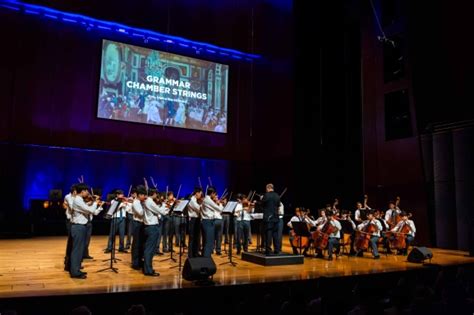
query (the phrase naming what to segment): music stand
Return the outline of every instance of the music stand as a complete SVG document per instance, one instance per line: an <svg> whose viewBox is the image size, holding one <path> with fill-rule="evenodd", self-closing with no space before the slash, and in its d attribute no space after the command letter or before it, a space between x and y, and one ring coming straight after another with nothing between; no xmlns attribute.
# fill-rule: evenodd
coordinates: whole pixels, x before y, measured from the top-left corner
<svg viewBox="0 0 474 315"><path fill-rule="evenodd" d="M311 234L309 230L308 229L308 224L305 222L301 222L295 221L297 222L291 222L295 236L300 236L298 244L300 256L302 253L302 237L311 237Z"/></svg>
<svg viewBox="0 0 474 315"><path fill-rule="evenodd" d="M222 211L222 215L229 216L230 216L229 221L229 226L231 221L231 220L233 217L235 208L237 205L237 201L228 201L226 205ZM224 251L227 255L228 254L227 245L230 245L224 242ZM230 237L230 226L229 228L229 235L228 233L227 237ZM220 257L222 258L226 257L224 256Z"/></svg>
<svg viewBox="0 0 474 315"><path fill-rule="evenodd" d="M228 229L230 230L229 237L229 248L228 255L227 255L229 260L226 262L219 264L221 265L228 264L228 263L235 267L238 263L233 262L232 258L235 257L232 254L233 245L232 240L233 240L232 229ZM222 212L224 214L232 216L231 217L231 219L234 215L236 206L237 206L238 202L236 201L229 201L224 208ZM244 211L243 208L242 211Z"/></svg>
<svg viewBox="0 0 474 315"><path fill-rule="evenodd" d="M252 213L251 216L253 220L260 220L259 225L259 230L257 234L257 245L255 251L256 252L263 252L266 250L265 249L262 243L263 243L264 230L263 217L263 213Z"/></svg>
<svg viewBox="0 0 474 315"><path fill-rule="evenodd" d="M187 217L186 215L185 217L184 210L189 202L189 200L179 200L179 202L174 204L173 207L173 214L174 216L179 218L179 221L180 220L178 229L182 238L179 243L179 257L178 264L179 265L170 267L170 269L178 267L178 270L181 271L182 267L182 256L184 252L184 241L186 237L186 227ZM182 220L182 219L184 218L185 219L184 224ZM183 232L183 228L184 226L184 230ZM172 256L172 252L171 250L171 254ZM172 239L171 242L172 244Z"/></svg>
<svg viewBox="0 0 474 315"><path fill-rule="evenodd" d="M117 262L122 260L120 259L115 258L116 238L116 236L115 221L113 217L116 212L119 208L119 205L122 203L119 201L117 201L110 206L105 216L106 218L110 218L112 220L111 224L111 228L114 234L113 235L112 243L111 254L109 259L103 260L103 262L110 261L110 266L106 268L96 271L98 272L102 272L108 270L110 270L116 273L118 273L118 268L114 267L113 265L114 261L116 264Z"/></svg>

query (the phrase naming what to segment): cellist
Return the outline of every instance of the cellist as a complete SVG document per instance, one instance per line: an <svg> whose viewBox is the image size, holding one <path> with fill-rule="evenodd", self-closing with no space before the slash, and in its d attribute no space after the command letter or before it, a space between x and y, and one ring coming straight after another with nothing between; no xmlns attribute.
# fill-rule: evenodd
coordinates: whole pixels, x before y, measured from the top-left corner
<svg viewBox="0 0 474 315"><path fill-rule="evenodd" d="M369 211L367 215L367 220L357 226L358 230L362 233L367 233L368 230L370 225L374 226L374 229L370 236L370 237L369 241L373 251L373 255L374 259L379 259L380 257L378 253L378 249L377 244L380 237L380 231L382 230L382 226L380 222L374 217L374 211ZM358 256L363 257L363 252L359 249L361 248L357 248L358 252Z"/></svg>
<svg viewBox="0 0 474 315"><path fill-rule="evenodd" d="M389 209L386 211L385 216L385 220L392 228L399 222L396 222L396 218L401 212L401 210L397 207L395 202L394 201L390 201L389 204Z"/></svg>
<svg viewBox="0 0 474 315"><path fill-rule="evenodd" d="M328 224L332 226L333 228L333 232L328 235L328 241L327 245L328 251L328 260L331 261L333 260L332 254L333 252L333 248L338 246L339 245L340 237L340 232L342 228L341 223L333 217L333 213L331 210L327 211L326 212L327 221L326 223L319 226L318 230L324 231L324 226ZM317 253L316 258L324 258L321 248L316 248Z"/></svg>
<svg viewBox="0 0 474 315"><path fill-rule="evenodd" d="M403 233L405 237L405 240L406 244L405 248L399 249L398 252L399 255L407 255L407 250L409 246L413 241L415 236L416 228L413 220L408 219L408 214L404 211L402 211L400 215L401 215L401 219L395 227L391 229L392 232L399 233ZM392 238L396 237L395 234Z"/></svg>
<svg viewBox="0 0 474 315"><path fill-rule="evenodd" d="M289 239L290 245L291 245L293 250L293 254L298 254L298 249L297 242L295 244L295 236L293 232L293 229L292 222L306 222L309 226L314 227L316 226L316 221L310 219L306 214L304 210L304 208L296 207L295 210L295 214L290 220L287 224L287 225L290 229L290 235ZM303 255L305 255L308 249L310 244L308 239L308 241L305 247L304 245Z"/></svg>

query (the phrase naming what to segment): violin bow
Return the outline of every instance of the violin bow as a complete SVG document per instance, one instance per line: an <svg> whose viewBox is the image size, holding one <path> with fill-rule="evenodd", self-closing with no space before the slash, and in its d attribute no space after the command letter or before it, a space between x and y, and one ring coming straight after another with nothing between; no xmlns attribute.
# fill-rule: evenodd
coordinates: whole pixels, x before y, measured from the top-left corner
<svg viewBox="0 0 474 315"><path fill-rule="evenodd" d="M132 183L129 187L127 198L129 198L131 194L132 187Z"/></svg>
<svg viewBox="0 0 474 315"><path fill-rule="evenodd" d="M210 175L208 178L209 185L212 187L213 187L213 184Z"/></svg>
<svg viewBox="0 0 474 315"><path fill-rule="evenodd" d="M287 187L285 187L285 188L281 194L280 193L280 198L286 193L287 189Z"/></svg>
<svg viewBox="0 0 474 315"><path fill-rule="evenodd" d="M179 199L180 189L181 191L182 184L180 184L178 190L176 198L177 201Z"/></svg>
<svg viewBox="0 0 474 315"><path fill-rule="evenodd" d="M200 177L198 177L199 188L200 186L201 190L203 188Z"/></svg>
<svg viewBox="0 0 474 315"><path fill-rule="evenodd" d="M155 189L157 189L157 185L152 176L150 176L151 181L153 186L154 186Z"/></svg>

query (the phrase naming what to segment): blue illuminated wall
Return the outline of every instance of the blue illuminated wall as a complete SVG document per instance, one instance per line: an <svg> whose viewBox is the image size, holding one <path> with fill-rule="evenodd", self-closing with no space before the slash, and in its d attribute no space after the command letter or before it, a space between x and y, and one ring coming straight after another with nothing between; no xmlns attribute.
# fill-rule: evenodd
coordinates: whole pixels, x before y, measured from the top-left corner
<svg viewBox="0 0 474 315"><path fill-rule="evenodd" d="M49 189L58 188L63 189L63 196L68 192L71 184L79 182L77 178L83 175L86 183L93 187L101 188L104 196L114 189L119 188L127 192L131 183L135 186L143 183L143 178L146 177L151 188L152 186L150 175L154 179L160 191L165 191L167 186L177 194L178 188L182 185L180 196L183 197L192 192L193 188L198 185L198 177L200 177L204 188L208 183L209 176L213 184L221 192L228 187L229 162L222 160L191 158L132 153L67 148L32 145L10 146L9 151L16 157L9 163L16 171L15 180L22 197L22 209L28 212L31 199L48 199Z"/></svg>

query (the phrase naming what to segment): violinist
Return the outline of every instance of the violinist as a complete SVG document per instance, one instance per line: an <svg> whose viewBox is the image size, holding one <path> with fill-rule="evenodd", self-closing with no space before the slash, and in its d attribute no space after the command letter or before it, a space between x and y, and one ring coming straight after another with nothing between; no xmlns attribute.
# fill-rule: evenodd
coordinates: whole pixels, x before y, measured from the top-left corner
<svg viewBox="0 0 474 315"><path fill-rule="evenodd" d="M65 196L63 205L64 205L66 216L66 224L68 239L67 238L66 252L64 262L65 267L64 268L65 272L70 270L70 260L72 247L71 226L72 211L73 211L72 207L74 199L77 193L76 188L77 184L73 184L71 187L70 193L69 193Z"/></svg>
<svg viewBox="0 0 474 315"><path fill-rule="evenodd" d="M126 213L126 221L127 221L126 225L127 233L127 237L125 249L127 250L130 249L133 230L133 212L132 207L133 201L137 198L137 194L136 189L132 189L131 191L131 195L127 200L125 209Z"/></svg>
<svg viewBox="0 0 474 315"><path fill-rule="evenodd" d="M249 201L247 196L238 193L237 198L238 203L235 209L234 214L236 218L237 230L237 235L236 244L237 254L240 254L242 247L244 252L248 252L248 247L249 241L248 237L250 228L251 214L254 210L254 204Z"/></svg>
<svg viewBox="0 0 474 315"><path fill-rule="evenodd" d="M136 187L136 193L137 197L133 200L132 204L133 222L133 239L131 249L131 256L132 268L136 270L140 270L143 266L144 247L145 241L144 225L143 220L144 214L144 210L142 205L145 201L147 197L147 191L145 187L141 185Z"/></svg>
<svg viewBox="0 0 474 315"><path fill-rule="evenodd" d="M161 216L167 215L169 211L168 206L164 203L158 206L154 200L159 192L155 189L149 189L148 196L143 205L144 214L145 234L146 238L144 248L144 262L143 273L147 276L159 276L160 274L153 269L153 257L155 253L160 232L160 221Z"/></svg>
<svg viewBox="0 0 474 315"><path fill-rule="evenodd" d="M81 262L83 258L86 246L88 226L87 225L90 221L91 215L98 215L102 210L102 206L103 202L94 201L91 205L87 205L83 199L89 196L88 186L82 183L76 186L77 194L73 201L72 209L71 224L72 249L70 263L70 270L69 270L71 278L85 279L87 277L85 272L80 271Z"/></svg>
<svg viewBox="0 0 474 315"><path fill-rule="evenodd" d="M187 206L187 211L189 219L189 234L188 257L198 257L199 255L200 242L201 232L201 222L200 218L202 198L203 194L202 188L196 187L193 192L188 205Z"/></svg>
<svg viewBox="0 0 474 315"><path fill-rule="evenodd" d="M399 223L393 228L392 227L391 232L399 233L404 235L406 244L405 248L402 248L398 250L398 254L401 255L407 255L407 250L410 245L413 241L415 236L416 230L416 228L413 220L410 220L406 212L402 211L400 215L401 215L401 219ZM392 238L397 236L393 235Z"/></svg>
<svg viewBox="0 0 474 315"><path fill-rule="evenodd" d="M175 246L178 247L184 242L184 238L181 234L181 229L180 227L183 222L182 212L173 212L174 206L179 202L174 195L173 191L169 191L167 197L167 205L170 210L170 217L171 223L169 235L169 242L171 243L173 239L173 234L175 237Z"/></svg>
<svg viewBox="0 0 474 315"><path fill-rule="evenodd" d="M373 211L369 211L367 215L367 219L356 227L360 232L361 236L363 237L367 236L369 243L371 245L373 252L373 256L375 260L380 258L378 251L378 240L380 237L380 231L382 230L382 226L380 222L375 218ZM358 256L362 257L363 253L360 247L358 247Z"/></svg>
<svg viewBox="0 0 474 315"><path fill-rule="evenodd" d="M126 220L126 209L127 203L124 194L123 190L118 189L114 191L114 199L111 200L110 207L115 207L115 204L118 204L116 209L111 218L110 229L107 247L103 253L110 253L112 249L113 241L118 230L119 236L119 252L127 253L124 247L125 232Z"/></svg>
<svg viewBox="0 0 474 315"><path fill-rule="evenodd" d="M172 231L174 225L173 219L169 213L161 216L160 219L160 234L158 238L156 252L159 254L163 253L167 253L171 251ZM171 190L167 192L162 192L161 194L157 194L156 201L157 205L165 205L169 208L173 204L174 200L174 194ZM160 252L159 247L162 242L162 252Z"/></svg>
<svg viewBox="0 0 474 315"><path fill-rule="evenodd" d="M330 210L325 213L326 215L326 223L318 226L318 231L324 231L326 225L331 225L333 232L328 235L328 241L327 245L328 251L328 260L330 261L334 260L332 256L334 247L338 247L340 240L340 232L342 227L339 221L334 218L334 213ZM316 258L324 258L322 252L322 248L316 248L317 253Z"/></svg>
<svg viewBox="0 0 474 315"><path fill-rule="evenodd" d="M217 199L217 193L214 187L209 187L207 190L207 195L204 199L201 206L201 221L203 232L204 249L203 250L203 257L211 257L215 241L215 220L222 211L224 207L218 202L213 201Z"/></svg>
<svg viewBox="0 0 474 315"><path fill-rule="evenodd" d="M289 241L291 246L293 250L293 254L298 255L298 249L300 246L304 248L303 255L306 255L307 251L310 246L310 241L308 237L303 240L299 241L300 236L296 236L293 231L293 227L292 222L304 222L308 224L308 231L312 227L316 226L315 221L310 219L305 213L304 208L296 207L295 210L295 214L286 225L290 228L290 236Z"/></svg>

